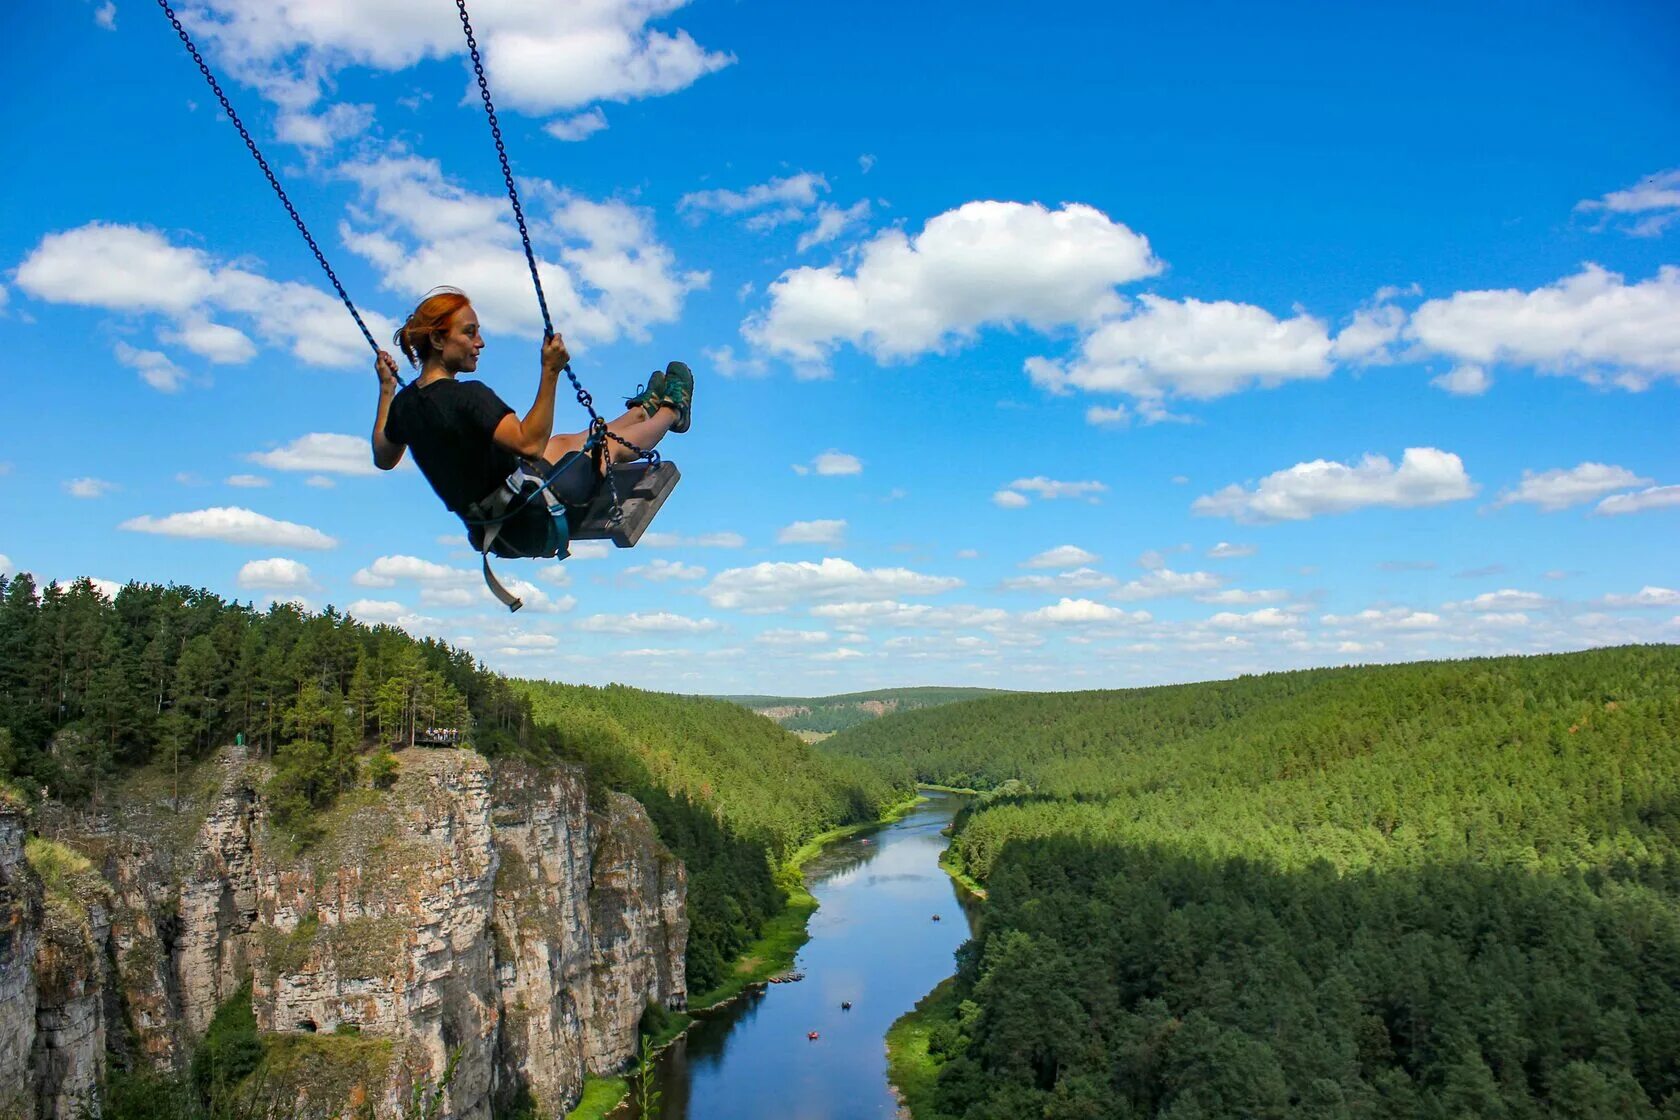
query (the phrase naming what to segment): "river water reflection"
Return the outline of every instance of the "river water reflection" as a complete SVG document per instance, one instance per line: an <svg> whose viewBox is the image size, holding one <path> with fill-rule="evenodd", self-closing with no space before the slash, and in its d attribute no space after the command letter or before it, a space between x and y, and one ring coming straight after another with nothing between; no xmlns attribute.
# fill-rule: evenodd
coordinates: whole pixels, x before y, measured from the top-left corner
<svg viewBox="0 0 1680 1120"><path fill-rule="evenodd" d="M885 1034L891 1023L954 970L953 952L970 934L969 918L952 883L936 863L948 840L940 833L962 804L957 795L929 792L930 799L900 821L832 845L806 866L806 878L821 907L810 920L811 939L800 952L795 967L806 975L803 981L768 986L703 1019L665 1052L659 1065L662 1120L890 1120L898 1109L886 1079Z"/></svg>

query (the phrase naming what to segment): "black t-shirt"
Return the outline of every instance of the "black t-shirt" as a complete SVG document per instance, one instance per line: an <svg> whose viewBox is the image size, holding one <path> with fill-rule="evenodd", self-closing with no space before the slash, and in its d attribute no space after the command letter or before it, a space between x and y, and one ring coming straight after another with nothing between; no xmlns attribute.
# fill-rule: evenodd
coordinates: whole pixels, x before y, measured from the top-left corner
<svg viewBox="0 0 1680 1120"><path fill-rule="evenodd" d="M408 446L427 481L450 510L459 513L497 488L519 463L516 455L494 444L493 433L503 417L514 411L482 382L440 378L423 387L417 381L405 387L392 400L384 430L388 439Z"/></svg>

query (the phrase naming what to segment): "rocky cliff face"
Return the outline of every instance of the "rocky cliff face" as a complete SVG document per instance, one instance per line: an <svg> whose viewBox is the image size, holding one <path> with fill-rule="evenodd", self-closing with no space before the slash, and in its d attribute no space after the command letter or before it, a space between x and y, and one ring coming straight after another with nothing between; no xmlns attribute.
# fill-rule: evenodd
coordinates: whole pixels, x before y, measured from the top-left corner
<svg viewBox="0 0 1680 1120"><path fill-rule="evenodd" d="M92 857L108 883L108 911L91 913L81 958L51 957L28 876L9 872L5 815L0 818L0 1086L27 1076L40 1117L70 1116L42 1086L40 1039L92 1079L110 1052L165 1068L179 1068L221 1004L249 980L259 1029L279 1036L273 1074L302 1112L327 1114L349 1101L368 1100L378 1116L395 1115L415 1079L436 1080L454 1055L446 1116L488 1120L493 1105L528 1099L545 1116L563 1115L587 1074L614 1071L634 1053L638 1020L649 1001L680 1008L685 998L684 874L634 800L613 794L592 798L579 772L484 760L466 751L409 750L393 789L345 794L308 845L273 828L261 800L263 766L229 750L183 789L137 789L102 814L43 813L38 825Z"/></svg>

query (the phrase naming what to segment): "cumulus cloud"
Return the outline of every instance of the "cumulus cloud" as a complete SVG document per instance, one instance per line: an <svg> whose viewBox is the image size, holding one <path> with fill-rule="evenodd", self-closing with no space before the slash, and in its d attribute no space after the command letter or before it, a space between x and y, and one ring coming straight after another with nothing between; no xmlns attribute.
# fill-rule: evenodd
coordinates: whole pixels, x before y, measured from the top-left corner
<svg viewBox="0 0 1680 1120"><path fill-rule="evenodd" d="M770 306L743 324L743 336L765 351L799 364L823 365L838 346L848 343L882 361L906 359L931 351L943 352L971 340L982 327L1022 324L1043 330L1072 323L1091 323L1124 307L1115 286L1158 273L1162 266L1151 252L1147 239L1088 205L1070 204L1054 211L1036 204L977 200L931 218L915 237L896 229L882 231L859 247L854 270L847 272L840 264L785 271L769 288Z"/></svg>
<svg viewBox="0 0 1680 1120"><path fill-rule="evenodd" d="M318 550L336 547L335 539L311 527L271 518L242 507L214 507L201 510L178 513L159 518L146 515L128 519L118 526L123 530L190 539L206 539L246 545L260 545Z"/></svg>
<svg viewBox="0 0 1680 1120"><path fill-rule="evenodd" d="M1596 506L1594 512L1600 515L1623 515L1680 506L1680 485L1653 486L1631 493L1611 496L1604 499Z"/></svg>
<svg viewBox="0 0 1680 1120"><path fill-rule="evenodd" d="M751 613L773 612L801 602L847 600L884 600L907 596L933 596L962 586L961 579L923 574L904 568L863 568L847 560L830 557L820 561L770 562L719 572L702 592L714 607L742 610Z"/></svg>
<svg viewBox="0 0 1680 1120"><path fill-rule="evenodd" d="M5 554L0 554L0 576L11 576L16 570L10 557Z"/></svg>
<svg viewBox="0 0 1680 1120"><path fill-rule="evenodd" d="M1204 624L1208 629L1241 631L1254 630L1275 630L1298 626L1302 620L1300 608L1289 609L1266 607L1250 612L1218 612L1206 619Z"/></svg>
<svg viewBox="0 0 1680 1120"><path fill-rule="evenodd" d="M188 379L188 375L161 351L147 350L134 347L125 342L119 341L115 344L114 352L119 362L136 370L145 383L160 392L169 393L177 392Z"/></svg>
<svg viewBox="0 0 1680 1120"><path fill-rule="evenodd" d="M1023 494L1012 490L1005 489L994 492L991 499L993 503L1001 508L1010 509L1016 509L1025 507L1030 504L1030 499Z"/></svg>
<svg viewBox="0 0 1680 1120"><path fill-rule="evenodd" d="M107 30L115 30L117 10L114 0L108 0L95 10L95 22L101 28Z"/></svg>
<svg viewBox="0 0 1680 1120"><path fill-rule="evenodd" d="M1021 621L1029 625L1074 626L1100 623L1113 624L1136 624L1151 621L1150 613L1143 611L1130 612L1086 599L1061 598L1056 604L1021 614Z"/></svg>
<svg viewBox="0 0 1680 1120"><path fill-rule="evenodd" d="M414 156L388 156L344 165L339 171L361 188L364 220L340 228L346 244L379 271L383 287L410 301L433 289L442 274L470 293L487 333L540 337L542 326L519 236L503 195L474 193L446 177L439 162ZM709 283L708 273L678 271L673 252L656 237L649 212L618 201L597 202L561 190L542 180L526 179L521 186L545 293L554 319L564 324L569 343L607 343L623 337L645 338L649 327L677 319L686 294Z"/></svg>
<svg viewBox="0 0 1680 1120"><path fill-rule="evenodd" d="M740 533L724 531L688 536L672 533L651 531L644 534L639 543L639 547L665 548L684 547L700 547L733 549L744 547L746 540ZM598 554L605 555L611 550L603 546ZM589 546L599 542L578 542L580 546ZM574 558L579 555L578 548L574 545L573 554Z"/></svg>
<svg viewBox="0 0 1680 1120"><path fill-rule="evenodd" d="M810 609L810 615L832 622L837 628L848 629L883 627L906 629L945 630L998 626L1006 623L1009 617L1007 612L997 608L983 608L970 605L955 605L907 604L896 600L886 599L817 604Z"/></svg>
<svg viewBox="0 0 1680 1120"><path fill-rule="evenodd" d="M1020 566L1024 568L1072 568L1090 564L1100 559L1097 555L1075 545L1068 544L1058 546L1037 554L1022 562Z"/></svg>
<svg viewBox="0 0 1680 1120"><path fill-rule="evenodd" d="M328 474L370 476L381 473L373 463L370 444L366 437L332 433L307 433L274 450L246 454L248 461L276 470Z"/></svg>
<svg viewBox="0 0 1680 1120"><path fill-rule="evenodd" d="M830 632L823 630L804 630L771 628L759 633L754 640L762 644L780 647L805 647L827 644L830 640Z"/></svg>
<svg viewBox="0 0 1680 1120"><path fill-rule="evenodd" d="M1434 631L1442 626L1442 617L1436 613L1401 607L1388 608L1370 608L1351 615L1324 614L1320 620L1325 626L1380 631Z"/></svg>
<svg viewBox="0 0 1680 1120"><path fill-rule="evenodd" d="M1338 361L1370 365L1386 364L1393 359L1389 348L1399 339L1406 317L1403 309L1391 303L1380 303L1357 310L1335 338L1330 351L1331 356Z"/></svg>
<svg viewBox="0 0 1680 1120"><path fill-rule="evenodd" d="M1641 477L1623 467L1593 462L1584 462L1573 468L1560 468L1539 472L1524 470L1522 480L1516 487L1502 492L1494 503L1495 507L1519 503L1532 503L1549 513L1599 498L1611 491L1651 485L1652 479Z"/></svg>
<svg viewBox="0 0 1680 1120"><path fill-rule="evenodd" d="M1397 468L1383 455L1367 454L1356 466L1323 460L1301 463L1267 476L1250 490L1237 483L1195 500L1190 508L1198 515L1231 517L1246 524L1303 519L1373 506L1405 508L1438 504L1470 498L1476 491L1458 455L1433 448L1407 448Z"/></svg>
<svg viewBox="0 0 1680 1120"><path fill-rule="evenodd" d="M692 581L704 578L708 570L701 566L655 558L649 564L633 566L625 570L626 576L637 576L655 582L680 581Z"/></svg>
<svg viewBox="0 0 1680 1120"><path fill-rule="evenodd" d="M731 55L702 48L685 30L651 27L683 6L685 0L603 0L586 4L482 3L473 8L474 30L499 107L540 115L575 110L597 101L626 101L674 92L733 62ZM330 115L317 107L344 68L362 67L389 72L404 70L426 60L464 56L467 46L453 7L393 5L387 0L336 0L332 3L249 4L241 0L202 0L202 12L187 12L187 21L224 70L254 87L278 107L282 130L291 118Z"/></svg>
<svg viewBox="0 0 1680 1120"><path fill-rule="evenodd" d="M581 141L607 128L608 122L604 112L598 106L581 113L567 117L558 118L545 125L544 130L548 135L558 140L569 142Z"/></svg>
<svg viewBox="0 0 1680 1120"><path fill-rule="evenodd" d="M1633 595L1607 594L1600 603L1607 609L1680 607L1680 590L1647 585Z"/></svg>
<svg viewBox="0 0 1680 1120"><path fill-rule="evenodd" d="M866 225L871 214L871 203L866 199L844 208L827 203L818 203L815 214L815 223L798 238L796 250L802 253L818 245L835 241L852 229Z"/></svg>
<svg viewBox="0 0 1680 1120"><path fill-rule="evenodd" d="M1536 609L1551 606L1552 600L1538 593L1514 589L1501 589L1496 591L1484 593L1467 600L1447 603L1444 610L1503 611Z"/></svg>
<svg viewBox="0 0 1680 1120"><path fill-rule="evenodd" d="M820 476L833 476L856 475L862 473L862 461L853 455L832 449L819 454L808 464L796 464L792 467L797 474L804 475L814 473Z"/></svg>
<svg viewBox="0 0 1680 1120"><path fill-rule="evenodd" d="M669 612L657 612L647 613L631 612L627 614L597 614L577 622L577 629L590 632L614 634L668 633L673 634L696 634L713 632L720 628L715 620L693 618Z"/></svg>
<svg viewBox="0 0 1680 1120"><path fill-rule="evenodd" d="M1656 237L1680 215L1680 168L1672 168L1649 176L1633 186L1608 193L1598 200L1583 200L1577 204L1576 211L1602 214L1605 225L1613 221L1629 235L1644 237Z"/></svg>
<svg viewBox="0 0 1680 1120"><path fill-rule="evenodd" d="M1197 594L1193 596L1199 602L1224 605L1251 605L1265 603L1281 602L1289 598L1289 593L1281 589L1259 589L1249 590L1233 588Z"/></svg>
<svg viewBox="0 0 1680 1120"><path fill-rule="evenodd" d="M1221 541L1207 551L1207 557L1217 559L1228 559L1243 558L1254 555L1258 551L1256 546L1247 544L1233 544Z"/></svg>
<svg viewBox="0 0 1680 1120"><path fill-rule="evenodd" d="M791 176L777 177L741 190L715 189L688 193L679 198L678 209L697 222L703 214L749 215L746 223L749 228L763 230L803 219L816 206L820 195L830 189L826 179L819 174L801 172Z"/></svg>
<svg viewBox="0 0 1680 1120"><path fill-rule="evenodd" d="M1446 373L1436 376L1430 380L1432 385L1455 396L1481 396L1492 387L1492 380L1483 366L1475 363L1464 363L1456 365Z"/></svg>
<svg viewBox="0 0 1680 1120"><path fill-rule="evenodd" d="M229 476L224 480L225 484L237 488L248 488L253 489L270 487L271 481L264 477L251 474L235 474Z"/></svg>
<svg viewBox="0 0 1680 1120"><path fill-rule="evenodd" d="M1034 356L1024 366L1032 382L1057 393L1076 387L1090 392L1121 393L1148 402L1139 409L1144 420L1168 419L1159 402L1173 396L1204 400L1224 396L1255 385L1270 387L1292 380L1325 378L1331 371L1329 336L1324 322L1303 313L1282 321L1256 306L1225 301L1173 300L1143 294L1124 316L1108 319L1085 336L1075 357L1065 362Z"/></svg>
<svg viewBox="0 0 1680 1120"><path fill-rule="evenodd" d="M352 583L359 587L370 588L390 588L402 581L437 587L453 586L470 587L482 578L477 571L452 567L410 555L397 554L378 557L369 565L357 571L352 577Z"/></svg>
<svg viewBox="0 0 1680 1120"><path fill-rule="evenodd" d="M242 566L237 576L239 587L252 590L291 591L309 591L316 586L309 568L298 561L286 558L276 557L271 559L249 561Z"/></svg>
<svg viewBox="0 0 1680 1120"><path fill-rule="evenodd" d="M836 544L841 543L847 524L845 520L811 520L793 522L779 531L777 537L778 543L789 544Z"/></svg>
<svg viewBox="0 0 1680 1120"><path fill-rule="evenodd" d="M1003 581L1001 586L1007 590L1044 592L1059 594L1096 590L1115 586L1117 581L1112 577L1090 567L1079 567L1051 575L1037 575L1014 577Z"/></svg>
<svg viewBox="0 0 1680 1120"><path fill-rule="evenodd" d="M161 318L161 335L214 361L234 360L236 353L253 354L254 347L242 348L233 337L244 333L215 321L218 314L244 317L247 327L272 348L287 351L305 364L336 367L364 365L368 358L365 341L334 295L303 283L271 280L244 267L220 263L202 250L173 244L163 234L142 227L95 221L73 229L47 234L16 269L17 286L44 301ZM119 359L138 369L151 385L172 392L181 378L162 366L155 353L118 347ZM376 337L391 335L395 324L364 307L362 316ZM307 332L293 328L298 321L313 324Z"/></svg>
<svg viewBox="0 0 1680 1120"><path fill-rule="evenodd" d="M63 487L71 496L81 499L98 499L119 488L116 483L93 477L82 477L64 481Z"/></svg>
<svg viewBox="0 0 1680 1120"><path fill-rule="evenodd" d="M1164 567L1159 567L1150 571L1142 578L1130 581L1112 593L1112 597L1121 600L1137 600L1162 598L1211 592L1220 587L1224 582L1220 577L1208 572L1192 572L1180 573Z"/></svg>
<svg viewBox="0 0 1680 1120"><path fill-rule="evenodd" d="M1030 503L1029 493L1043 500L1078 498L1096 501L1096 496L1108 491L1107 485L1099 481L1065 481L1049 479L1042 475L1015 480L994 494L991 501L1003 508L1022 508Z"/></svg>
<svg viewBox="0 0 1680 1120"><path fill-rule="evenodd" d="M1506 290L1464 291L1447 298L1427 301L1413 313L1405 336L1426 350L1472 365L1485 366L1500 363L1531 366L1543 372L1578 376L1596 384L1607 380L1628 389L1642 389L1661 377L1680 377L1680 267L1666 264L1654 277L1628 285L1619 275L1590 262L1578 273L1532 291Z"/></svg>

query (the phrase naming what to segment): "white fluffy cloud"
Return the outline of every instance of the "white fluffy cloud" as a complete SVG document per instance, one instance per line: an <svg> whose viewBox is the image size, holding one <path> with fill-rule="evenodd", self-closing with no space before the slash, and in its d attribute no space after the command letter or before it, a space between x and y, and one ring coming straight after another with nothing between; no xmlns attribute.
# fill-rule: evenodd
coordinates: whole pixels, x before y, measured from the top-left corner
<svg viewBox="0 0 1680 1120"><path fill-rule="evenodd" d="M1029 493L1043 500L1066 499L1070 498L1097 501L1097 496L1108 491L1107 485L1099 481L1066 481L1049 479L1042 475L1015 480L994 494L991 501L1003 508L1020 508L1030 504Z"/></svg>
<svg viewBox="0 0 1680 1120"><path fill-rule="evenodd" d="M1521 483L1514 488L1502 492L1494 504L1500 506L1518 503L1532 503L1549 512L1597 499L1612 491L1650 485L1653 480L1641 477L1623 467L1592 462L1584 462L1573 468L1560 468L1539 472L1524 470Z"/></svg>
<svg viewBox="0 0 1680 1120"><path fill-rule="evenodd" d="M436 587L470 587L481 579L480 573L472 570L455 568L410 555L397 554L378 557L370 565L357 571L352 577L352 583L363 588L390 588L401 582L409 582Z"/></svg>
<svg viewBox="0 0 1680 1120"><path fill-rule="evenodd" d="M1221 541L1207 551L1207 557L1217 559L1228 559L1243 558L1254 555L1257 551L1257 547L1252 545L1244 544L1239 545Z"/></svg>
<svg viewBox="0 0 1680 1120"><path fill-rule="evenodd" d="M1021 614L1021 621L1029 625L1072 626L1095 624L1135 624L1151 621L1151 615L1143 611L1130 612L1086 599L1061 598L1056 604Z"/></svg>
<svg viewBox="0 0 1680 1120"><path fill-rule="evenodd" d="M123 530L190 539L207 539L245 545L260 545L318 550L336 547L335 539L311 527L271 518L242 507L214 507L202 510L178 513L159 518L146 515L123 521L119 527Z"/></svg>
<svg viewBox="0 0 1680 1120"><path fill-rule="evenodd" d="M1610 594L1603 597L1602 604L1607 609L1680 607L1680 590L1647 585L1634 595L1624 595Z"/></svg>
<svg viewBox="0 0 1680 1120"><path fill-rule="evenodd" d="M709 633L720 628L715 620L693 618L669 612L657 612L645 613L631 612L627 614L597 614L577 622L577 629L589 632L615 634L641 634L646 633L691 634Z"/></svg>
<svg viewBox="0 0 1680 1120"><path fill-rule="evenodd" d="M1074 359L1064 362L1038 357L1027 359L1026 369L1033 382L1058 393L1072 387L1094 392L1121 393L1152 403L1173 396L1204 400L1224 396L1254 385L1274 386L1290 380L1320 379L1331 374L1330 341L1324 322L1303 313L1282 321L1257 306L1226 301L1174 300L1143 294L1125 316L1109 319L1085 336ZM1158 405L1141 409L1145 419L1164 419Z"/></svg>
<svg viewBox="0 0 1680 1120"><path fill-rule="evenodd" d="M1680 507L1680 485L1653 486L1631 493L1611 496L1604 499L1595 507L1595 513L1601 515L1623 515L1658 509Z"/></svg>
<svg viewBox="0 0 1680 1120"><path fill-rule="evenodd" d="M278 448L269 451L250 453L245 457L250 461L275 470L330 474L370 476L381 473L373 463L368 438L336 433L307 433Z"/></svg>
<svg viewBox="0 0 1680 1120"><path fill-rule="evenodd" d="M1115 586L1117 581L1112 577L1090 567L1079 567L1051 575L1033 575L1016 577L1004 580L1001 586L1007 590L1043 592L1061 595L1107 588Z"/></svg>
<svg viewBox="0 0 1680 1120"><path fill-rule="evenodd" d="M1303 520L1320 515L1342 513L1370 506L1409 508L1471 498L1476 491L1458 455L1433 448L1407 448L1397 468L1383 455L1367 454L1356 466L1323 460L1301 463L1267 476L1250 490L1237 483L1195 500L1191 509L1198 515L1231 517L1246 523Z"/></svg>
<svg viewBox="0 0 1680 1120"><path fill-rule="evenodd" d="M312 590L315 586L311 571L307 566L295 560L279 557L250 561L243 565L236 578L240 587L252 590L274 590L305 591Z"/></svg>
<svg viewBox="0 0 1680 1120"><path fill-rule="evenodd" d="M976 200L934 217L913 237L897 229L882 231L861 246L853 272L836 265L788 270L769 286L769 307L743 324L743 334L758 347L796 363L822 365L839 345L847 342L883 361L946 350L972 338L981 327L1023 324L1043 330L1072 323L1092 323L1124 306L1115 286L1158 273L1162 267L1151 251L1147 239L1088 205L1069 204L1054 212L1039 204Z"/></svg>
<svg viewBox="0 0 1680 1120"><path fill-rule="evenodd" d="M802 475L814 473L820 476L839 476L856 475L862 473L862 462L857 456L831 449L816 455L810 464L796 464L793 468L795 472Z"/></svg>
<svg viewBox="0 0 1680 1120"><path fill-rule="evenodd" d="M1431 379L1431 384L1455 396L1481 396L1492 387L1492 380L1484 366L1473 363L1462 363L1455 366L1447 372Z"/></svg>
<svg viewBox="0 0 1680 1120"><path fill-rule="evenodd" d="M271 483L269 479L257 475L240 473L229 476L224 480L224 484L237 488L257 489L270 487Z"/></svg>
<svg viewBox="0 0 1680 1120"><path fill-rule="evenodd" d="M0 576L10 576L15 570L12 560L7 554L0 554Z"/></svg>
<svg viewBox="0 0 1680 1120"><path fill-rule="evenodd" d="M633 566L625 570L626 576L637 576L655 582L680 581L692 581L704 578L708 570L701 566L655 558L649 564Z"/></svg>
<svg viewBox="0 0 1680 1120"><path fill-rule="evenodd" d="M946 630L1000 625L1008 621L1009 613L997 608L984 608L968 605L937 606L928 604L910 604L889 600L851 601L819 604L812 607L809 613L814 617L825 619L841 629L856 629L876 626L905 629Z"/></svg>
<svg viewBox="0 0 1680 1120"><path fill-rule="evenodd" d="M81 499L98 499L119 488L116 483L93 477L82 477L65 481L62 486L71 496Z"/></svg>
<svg viewBox="0 0 1680 1120"><path fill-rule="evenodd" d="M141 349L119 340L115 345L114 352L119 362L136 370L144 382L161 393L176 393L188 379L188 375L165 354L160 351Z"/></svg>
<svg viewBox="0 0 1680 1120"><path fill-rule="evenodd" d="M679 199L678 208L696 222L705 213L732 215L750 215L747 221L749 228L768 229L804 218L817 205L820 195L830 189L824 176L808 172L800 172L791 176L777 177L741 190L712 189L685 194Z"/></svg>
<svg viewBox="0 0 1680 1120"><path fill-rule="evenodd" d="M1434 612L1419 611L1403 607L1381 609L1370 608L1351 615L1324 614L1320 620L1325 626L1340 628L1344 632L1364 630L1412 632L1436 630L1442 626L1442 617Z"/></svg>
<svg viewBox="0 0 1680 1120"><path fill-rule="evenodd" d="M820 561L770 562L719 572L702 592L712 606L755 613L779 611L800 602L847 600L888 600L903 596L933 596L962 586L961 579L929 575L902 568L864 568L844 559L828 557Z"/></svg>
<svg viewBox="0 0 1680 1120"><path fill-rule="evenodd" d="M785 544L841 544L847 524L845 520L824 520L796 521L778 531L777 542Z"/></svg>
<svg viewBox="0 0 1680 1120"><path fill-rule="evenodd" d="M1673 168L1652 175L1630 187L1608 193L1599 200L1582 200L1576 207L1577 211L1601 213L1606 222L1616 219L1626 219L1616 223L1633 236L1650 237L1657 236L1680 215L1680 168Z"/></svg>
<svg viewBox="0 0 1680 1120"><path fill-rule="evenodd" d="M563 113L599 101L625 101L677 91L734 61L730 55L701 48L685 30L650 27L683 7L686 0L600 0L578 4L533 3L528 0L476 0L472 7L474 32L499 106L536 114ZM186 21L224 69L253 86L280 108L279 128L305 132L308 118L330 115L336 107L316 108L340 71L351 66L398 72L428 59L465 56L467 46L454 8L448 5L416 5L398 0L289 0L260 5L243 0L202 0Z"/></svg>
<svg viewBox="0 0 1680 1120"><path fill-rule="evenodd" d="M1425 349L1476 366L1502 363L1532 366L1543 372L1575 375L1596 382L1607 380L1630 389L1641 389L1661 377L1680 377L1680 267L1664 265L1654 277L1627 285L1622 276L1589 263L1578 273L1533 291L1505 290L1467 291L1423 303L1412 315L1405 336Z"/></svg>
<svg viewBox="0 0 1680 1120"><path fill-rule="evenodd" d="M233 336L249 340L242 332L214 320L217 314L240 316L265 343L311 365L341 367L368 363L367 345L335 295L303 283L271 280L245 268L219 263L203 250L175 245L160 233L137 226L95 222L45 236L16 269L17 285L36 299L163 318L160 335L213 361L232 361L237 353L255 354L255 345L240 345ZM154 387L173 390L181 380L156 361L160 354L119 347L119 358L139 370ZM363 317L375 337L389 336L395 324L363 307ZM299 322L311 323L310 330L296 330Z"/></svg>
<svg viewBox="0 0 1680 1120"><path fill-rule="evenodd" d="M1113 597L1120 600L1141 600L1207 593L1217 590L1224 582L1221 578L1209 572L1192 572L1180 573L1164 567L1159 567L1150 571L1142 578L1130 581L1113 592Z"/></svg>
<svg viewBox="0 0 1680 1120"><path fill-rule="evenodd" d="M732 549L744 547L746 540L741 534L729 530L691 536L655 531L644 533L637 547L663 548L692 547L723 548ZM612 549L603 542L582 541L573 547L573 557L589 552L589 546L601 545L598 555L608 555Z"/></svg>
<svg viewBox="0 0 1680 1120"><path fill-rule="evenodd" d="M1348 323L1337 335L1332 345L1331 356L1337 360L1362 364L1385 364L1393 359L1388 348L1399 339L1406 317L1404 310L1391 303L1379 303L1355 312Z"/></svg>
<svg viewBox="0 0 1680 1120"><path fill-rule="evenodd" d="M1058 546L1037 554L1022 562L1020 566L1024 568L1073 568L1090 564L1099 559L1097 555L1075 545L1068 544Z"/></svg>
<svg viewBox="0 0 1680 1120"><path fill-rule="evenodd" d="M471 296L493 347L497 333L537 337L543 329L523 250L504 196L472 192L446 178L438 161L409 156L391 156L342 166L341 171L362 189L367 222L340 228L346 244L380 271L383 288L417 300L445 275ZM656 237L650 213L619 201L596 202L565 192L544 181L526 179L523 192L539 270L553 319L564 326L569 343L606 343L622 337L643 338L649 326L676 320L687 293L710 282L706 272L677 272L673 252Z"/></svg>
<svg viewBox="0 0 1680 1120"><path fill-rule="evenodd" d="M581 141L608 127L608 122L604 112L597 106L587 111L567 117L558 118L546 124L544 131L553 138L567 142Z"/></svg>

